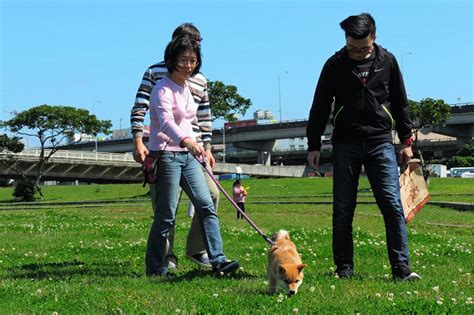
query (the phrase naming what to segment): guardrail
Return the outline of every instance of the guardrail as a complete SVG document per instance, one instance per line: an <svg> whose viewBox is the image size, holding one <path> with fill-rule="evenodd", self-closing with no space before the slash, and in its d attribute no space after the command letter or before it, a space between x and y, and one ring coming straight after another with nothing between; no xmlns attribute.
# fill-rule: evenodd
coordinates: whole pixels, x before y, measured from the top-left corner
<svg viewBox="0 0 474 315"><path fill-rule="evenodd" d="M112 161L134 161L132 154L128 153L115 153L97 152L85 151L63 150L59 150L50 158L80 159L83 160ZM14 153L13 156L35 157L39 157L41 150L37 149L32 150L25 150L19 153ZM46 157L52 150L45 150ZM6 156L6 153L0 153L0 156Z"/></svg>

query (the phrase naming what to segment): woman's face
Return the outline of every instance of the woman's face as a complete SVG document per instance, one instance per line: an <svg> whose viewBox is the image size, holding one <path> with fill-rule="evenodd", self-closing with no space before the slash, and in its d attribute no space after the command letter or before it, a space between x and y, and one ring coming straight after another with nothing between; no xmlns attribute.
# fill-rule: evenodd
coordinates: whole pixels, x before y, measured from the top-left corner
<svg viewBox="0 0 474 315"><path fill-rule="evenodd" d="M185 79L191 77L198 62L198 58L194 52L190 50L186 50L181 54L178 57L175 71L181 76Z"/></svg>

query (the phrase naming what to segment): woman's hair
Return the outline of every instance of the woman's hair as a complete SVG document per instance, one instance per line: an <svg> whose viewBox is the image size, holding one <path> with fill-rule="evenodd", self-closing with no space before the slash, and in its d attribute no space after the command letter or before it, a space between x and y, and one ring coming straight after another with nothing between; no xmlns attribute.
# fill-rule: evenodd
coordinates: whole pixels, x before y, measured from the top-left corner
<svg viewBox="0 0 474 315"><path fill-rule="evenodd" d="M188 36L192 39L196 41L202 41L202 39L199 30L191 23L184 23L180 25L174 30L174 31L172 35L172 39L176 39L176 38L184 36Z"/></svg>
<svg viewBox="0 0 474 315"><path fill-rule="evenodd" d="M237 186L237 185L241 184L240 180L238 179L233 183L233 187Z"/></svg>
<svg viewBox="0 0 474 315"><path fill-rule="evenodd" d="M374 18L368 13L360 13L362 14L350 16L341 22L340 26L345 32L346 37L349 36L355 39L361 39L365 38L369 36L374 37L376 32L376 26Z"/></svg>
<svg viewBox="0 0 474 315"><path fill-rule="evenodd" d="M197 59L197 63L193 71L193 75L198 74L201 66L201 57L200 46L198 42L194 40L187 36L182 36L174 39L168 44L165 50L164 59L167 68L170 73L177 69L177 61L180 55L187 51L195 52Z"/></svg>

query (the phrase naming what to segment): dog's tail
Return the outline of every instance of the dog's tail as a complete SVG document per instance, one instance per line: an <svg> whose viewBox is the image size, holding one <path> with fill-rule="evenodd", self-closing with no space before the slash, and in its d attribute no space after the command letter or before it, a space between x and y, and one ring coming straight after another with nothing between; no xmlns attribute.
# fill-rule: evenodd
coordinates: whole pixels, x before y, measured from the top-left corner
<svg viewBox="0 0 474 315"><path fill-rule="evenodd" d="M272 235L272 240L275 241L283 239L291 240L290 239L289 233L285 230L280 230Z"/></svg>

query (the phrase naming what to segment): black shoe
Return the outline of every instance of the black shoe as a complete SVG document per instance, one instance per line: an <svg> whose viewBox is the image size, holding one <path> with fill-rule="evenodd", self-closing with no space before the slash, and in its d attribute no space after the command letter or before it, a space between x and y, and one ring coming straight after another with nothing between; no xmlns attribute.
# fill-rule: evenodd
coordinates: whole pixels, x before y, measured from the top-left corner
<svg viewBox="0 0 474 315"><path fill-rule="evenodd" d="M240 266L239 262L237 261L225 260L225 261L213 266L212 270L215 276L224 276L233 272L237 270Z"/></svg>
<svg viewBox="0 0 474 315"><path fill-rule="evenodd" d="M209 260L207 253L200 253L202 254L188 255L187 256L188 260L189 259L200 266L200 267L208 269L211 269L212 266Z"/></svg>
<svg viewBox="0 0 474 315"><path fill-rule="evenodd" d="M392 272L393 278L394 280L407 281L417 281L421 279L421 278L417 273L413 272L411 272L410 268L407 266L405 266L401 265L403 266L398 266L392 267Z"/></svg>
<svg viewBox="0 0 474 315"><path fill-rule="evenodd" d="M337 268L335 272L339 279L350 279L353 275L353 266L348 264L344 264L342 265L337 267Z"/></svg>

